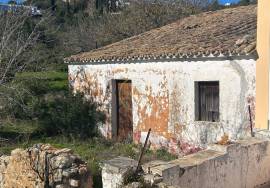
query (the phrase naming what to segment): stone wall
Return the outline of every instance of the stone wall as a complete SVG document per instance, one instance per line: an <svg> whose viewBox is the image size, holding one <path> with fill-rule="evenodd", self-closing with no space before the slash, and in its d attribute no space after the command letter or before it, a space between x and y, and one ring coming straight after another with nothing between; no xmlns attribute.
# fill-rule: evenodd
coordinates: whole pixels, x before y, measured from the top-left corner
<svg viewBox="0 0 270 188"><path fill-rule="evenodd" d="M123 157L118 157L104 162L102 166L102 176L103 188L122 188L125 180L126 176L131 175L136 169L138 163L134 160L129 158Z"/></svg>
<svg viewBox="0 0 270 188"><path fill-rule="evenodd" d="M251 188L265 186L270 188L270 141L265 139L249 138L250 139L241 140L233 144L225 146L217 145L212 145L209 149L168 162L152 162L145 165L144 169L146 168L150 171L163 177L163 184L174 187L197 188Z"/></svg>
<svg viewBox="0 0 270 188"><path fill-rule="evenodd" d="M0 188L19 188L23 187L34 188L44 188L45 182L48 182L49 187L62 188L76 188L74 187L83 188L92 188L92 181L90 173L87 168L86 163L81 160L77 155L74 155L70 149L63 149L59 150L49 145L36 144L32 147L25 150L21 149L16 149L12 151L10 156L0 156Z"/></svg>
<svg viewBox="0 0 270 188"><path fill-rule="evenodd" d="M165 147L175 154L181 151L188 153L195 151L197 146L203 146L208 143L213 143L220 139L225 133L232 139L236 139L244 135L248 130L249 125L248 112L248 105L251 105L253 114L255 103L255 79L256 61L252 59L248 60L221 60L165 62L130 63L124 64L79 65L69 65L69 78L70 84L76 90L83 91L89 96L93 97L96 101L102 104L102 108L107 115L107 122L99 128L103 135L110 138L112 133L111 120L111 104L112 90L111 79L128 79L132 81L133 139L136 142L144 142L148 129L152 128L150 139L151 145L155 147ZM219 81L220 93L220 122L209 122L195 121L195 102L194 81Z"/></svg>

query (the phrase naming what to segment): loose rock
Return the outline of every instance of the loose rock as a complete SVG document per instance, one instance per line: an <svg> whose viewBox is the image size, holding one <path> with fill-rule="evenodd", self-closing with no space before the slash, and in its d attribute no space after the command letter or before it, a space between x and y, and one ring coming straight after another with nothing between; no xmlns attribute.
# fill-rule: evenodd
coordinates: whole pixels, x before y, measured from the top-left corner
<svg viewBox="0 0 270 188"><path fill-rule="evenodd" d="M15 187L21 187L22 184L24 187L37 188L44 188L44 181L46 174L49 174L49 186L59 188L69 187L88 188L92 188L92 179L86 163L79 157L73 154L71 150L66 148L59 150L55 148L48 144L37 144L25 150L21 149L16 149L11 152L11 156L0 156L0 188ZM43 169L48 169L48 172L47 172Z"/></svg>

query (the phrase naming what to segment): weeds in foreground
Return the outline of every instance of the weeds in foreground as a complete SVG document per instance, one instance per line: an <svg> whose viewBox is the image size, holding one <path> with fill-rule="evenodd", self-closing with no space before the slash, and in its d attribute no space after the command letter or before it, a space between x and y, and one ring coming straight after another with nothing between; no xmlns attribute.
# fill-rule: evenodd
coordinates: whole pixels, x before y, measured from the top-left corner
<svg viewBox="0 0 270 188"><path fill-rule="evenodd" d="M111 159L118 156L123 156L132 158L136 160L138 159L141 149L142 145L136 145L132 143L122 143L110 141L103 138L97 137L90 138L85 140L80 140L71 136L69 137L61 136L53 137L49 137L43 136L43 137L28 139L27 140L23 139L16 141L11 141L4 143L0 143L0 156L3 154L9 155L11 151L16 148L26 148L31 146L37 143L48 143L55 147L60 148L70 148L84 160L88 163L88 166L93 176L94 187L102 187L101 172L100 165L103 161ZM150 150L146 150L145 154L143 158L143 163L151 160L163 160L168 161L176 158L176 156L170 154L164 149L154 151ZM12 132L17 131L19 132L20 129L16 129L16 127L12 127ZM3 131L8 132L8 128L2 128ZM1 134L1 128L0 130L0 136Z"/></svg>

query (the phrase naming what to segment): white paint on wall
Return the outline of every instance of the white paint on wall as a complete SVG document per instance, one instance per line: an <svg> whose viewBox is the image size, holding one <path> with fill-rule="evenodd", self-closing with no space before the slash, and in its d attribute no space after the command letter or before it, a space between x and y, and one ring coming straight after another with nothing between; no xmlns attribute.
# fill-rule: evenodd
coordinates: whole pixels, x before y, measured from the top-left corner
<svg viewBox="0 0 270 188"><path fill-rule="evenodd" d="M254 111L255 101L255 85L256 61L252 59L248 60L237 60L182 62L164 62L142 63L90 65L69 65L70 84L76 89L82 89L82 85L87 85L78 72L79 69L83 70L89 76L94 77L96 84L89 87L99 87L102 91L97 100L103 104L105 110L110 114L111 110L111 96L109 88L112 79L127 79L132 80L133 96L133 123L134 130L137 130L139 125L142 126L142 118L138 112L145 107L145 115L151 115L153 109L149 102L149 94L155 99L161 100L161 98L168 99L163 101L159 104L169 109L169 115L166 130L159 128L160 132L156 133L161 137L153 137L152 141L156 143L164 143L167 133L173 134L176 139L181 139L199 145L216 142L226 133L232 139L238 138L249 132L248 107L249 103ZM220 122L203 122L195 121L194 81L219 81L220 93ZM111 131L110 122L106 125L101 126L102 133L106 136ZM156 126L148 122L143 122L145 125L145 129L141 131L143 136L147 131L147 127ZM181 132L177 131L180 124L181 126ZM168 104L165 104L167 100Z"/></svg>

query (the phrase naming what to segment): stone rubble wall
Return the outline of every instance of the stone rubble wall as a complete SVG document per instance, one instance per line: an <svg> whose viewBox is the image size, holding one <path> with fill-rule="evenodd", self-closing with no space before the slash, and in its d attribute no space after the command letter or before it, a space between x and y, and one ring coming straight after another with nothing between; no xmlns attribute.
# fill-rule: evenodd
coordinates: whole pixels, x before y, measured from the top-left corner
<svg viewBox="0 0 270 188"><path fill-rule="evenodd" d="M0 156L0 188L20 188L24 187L33 188L44 188L45 182L49 182L49 187L62 188L92 188L92 178L90 172L87 168L87 164L81 160L79 156L73 154L70 149L61 149L59 150L47 144L38 144L25 150L21 149L16 149L12 151L10 156Z"/></svg>

